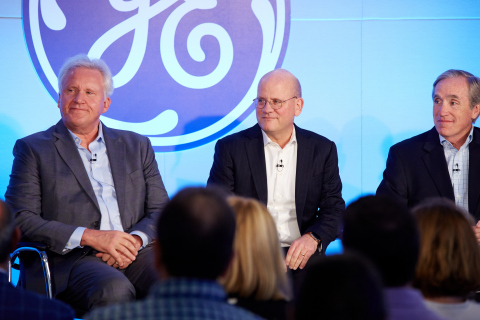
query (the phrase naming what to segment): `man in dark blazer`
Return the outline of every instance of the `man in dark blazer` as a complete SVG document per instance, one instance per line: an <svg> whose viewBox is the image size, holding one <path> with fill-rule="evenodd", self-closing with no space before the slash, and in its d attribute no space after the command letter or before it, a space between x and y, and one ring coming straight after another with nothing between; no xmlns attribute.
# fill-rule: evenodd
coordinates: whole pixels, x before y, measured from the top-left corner
<svg viewBox="0 0 480 320"><path fill-rule="evenodd" d="M220 186L237 195L255 198L266 204L276 223L282 245L288 250L286 257L286 265L292 270L303 269L311 257L324 253L329 243L335 239L339 231L339 225L345 205L341 195L342 184L339 175L337 152L333 142L317 134L300 128L294 125L294 118L301 113L304 102L301 96L300 83L294 75L284 69L278 69L266 74L259 82L258 93L255 103L258 124L248 129L218 140L215 149L214 161L207 184Z"/></svg>
<svg viewBox="0 0 480 320"><path fill-rule="evenodd" d="M84 54L69 59L59 72L59 103L62 119L55 126L17 141L13 152L15 156L9 185L5 197L14 212L16 221L22 232L24 241L38 241L47 245L53 276L54 294L74 307L79 316L94 307L141 297L147 295L149 286L156 280L156 273L151 264L153 258L150 244L155 235L155 223L168 199L149 139L132 132L111 129L102 124L98 117L109 109L113 85L108 67L100 60L91 60Z"/></svg>
<svg viewBox="0 0 480 320"><path fill-rule="evenodd" d="M20 229L15 227L13 214L3 201L0 200L0 319L25 320L35 319L42 320L64 320L73 319L74 315L73 310L67 305L62 302L49 299L41 295L17 288L8 282L7 269L8 268L9 254L14 251L20 238Z"/></svg>
<svg viewBox="0 0 480 320"><path fill-rule="evenodd" d="M480 217L480 158L480 130L472 125L480 113L480 79L467 72L459 70L448 70L439 76L433 84L433 116L435 127L428 131L419 135L401 142L391 147L389 153L382 181L377 190L377 195L389 195L406 204L410 207L414 206L426 198L439 197L449 198L470 212L478 221ZM480 228L474 227L478 239L480 239Z"/></svg>

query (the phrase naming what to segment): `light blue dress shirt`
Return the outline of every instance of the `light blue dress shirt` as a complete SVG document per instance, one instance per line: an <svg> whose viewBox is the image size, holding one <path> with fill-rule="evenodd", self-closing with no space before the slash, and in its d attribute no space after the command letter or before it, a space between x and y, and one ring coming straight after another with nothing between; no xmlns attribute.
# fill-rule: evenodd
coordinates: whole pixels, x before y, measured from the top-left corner
<svg viewBox="0 0 480 320"><path fill-rule="evenodd" d="M81 139L69 130L75 142L76 146L90 180L100 208L101 213L100 230L113 230L124 231L121 221L111 169L107 153L106 145L104 140L102 124L100 121L98 135L96 139L88 145L89 151L81 145ZM80 247L81 239L86 228L82 227L78 227L72 234L63 252ZM139 231L132 231L131 235L138 235L142 240L142 249L151 241L150 237L143 232Z"/></svg>
<svg viewBox="0 0 480 320"><path fill-rule="evenodd" d="M473 138L473 124L468 137L468 138L458 151L449 141L440 135L440 141L444 149L444 152L454 192L455 200L456 205L461 207L468 211L469 211L468 204L468 184L469 162L469 145Z"/></svg>

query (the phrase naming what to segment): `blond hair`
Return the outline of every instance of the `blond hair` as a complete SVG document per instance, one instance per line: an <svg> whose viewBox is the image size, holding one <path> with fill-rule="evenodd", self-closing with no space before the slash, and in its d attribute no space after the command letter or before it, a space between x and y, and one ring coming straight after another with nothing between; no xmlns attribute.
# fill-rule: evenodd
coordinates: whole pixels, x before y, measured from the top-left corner
<svg viewBox="0 0 480 320"><path fill-rule="evenodd" d="M277 300L282 299L289 300L290 290L284 268L283 252L280 245L275 224L265 205L256 200L238 197L230 197L228 201L235 213L237 223L234 244L234 256L231 265L226 274L220 281L224 286L226 291L231 294L235 294L241 297L252 297L258 300Z"/></svg>
<svg viewBox="0 0 480 320"><path fill-rule="evenodd" d="M435 199L424 203L412 210L418 222L421 239L420 254L413 282L413 286L421 290L425 297L458 296L464 296L480 287L480 249L471 226L474 222L469 213L456 206L453 201L445 199Z"/></svg>

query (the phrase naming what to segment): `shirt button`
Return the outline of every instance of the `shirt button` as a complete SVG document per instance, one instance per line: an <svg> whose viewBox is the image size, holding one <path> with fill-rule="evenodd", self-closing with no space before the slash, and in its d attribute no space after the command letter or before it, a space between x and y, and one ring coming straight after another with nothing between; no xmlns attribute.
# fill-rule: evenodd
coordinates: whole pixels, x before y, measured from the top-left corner
<svg viewBox="0 0 480 320"><path fill-rule="evenodd" d="M282 196L280 195L277 197L280 199L282 199Z"/></svg>

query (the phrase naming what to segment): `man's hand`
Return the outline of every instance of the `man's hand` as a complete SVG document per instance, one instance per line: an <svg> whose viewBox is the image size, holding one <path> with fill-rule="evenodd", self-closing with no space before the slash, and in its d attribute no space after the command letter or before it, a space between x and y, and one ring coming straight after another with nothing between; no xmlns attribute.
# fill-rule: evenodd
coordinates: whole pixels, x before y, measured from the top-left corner
<svg viewBox="0 0 480 320"><path fill-rule="evenodd" d="M96 254L96 257L102 258L102 260L112 267L122 269L126 269L133 261L129 259L124 255L120 254L124 263L124 264L121 268L119 265L115 260L110 254L100 252ZM134 246L137 248L137 252L140 249L143 243L142 239L137 235L133 235L136 241L136 245Z"/></svg>
<svg viewBox="0 0 480 320"><path fill-rule="evenodd" d="M126 269L133 261L129 259L125 256L122 254L120 254L122 258L124 264L120 267L119 265L111 255L107 253L101 253L101 252L96 254L96 257L102 258L102 260L112 267L122 269Z"/></svg>
<svg viewBox="0 0 480 320"><path fill-rule="evenodd" d="M126 258L134 262L138 253L138 240L133 236L127 233L120 231L110 231L86 229L83 234L80 245L85 246L89 246L102 253L108 254L117 262L119 267L124 267L125 263L124 262L123 256L126 256L125 262L127 262Z"/></svg>
<svg viewBox="0 0 480 320"><path fill-rule="evenodd" d="M480 221L478 221L476 225L472 227L476 237L478 243L480 244Z"/></svg>
<svg viewBox="0 0 480 320"><path fill-rule="evenodd" d="M303 269L310 257L314 254L317 249L317 242L308 234L306 234L301 237L293 242L288 251L287 254L285 263L290 269L297 270L297 268Z"/></svg>

